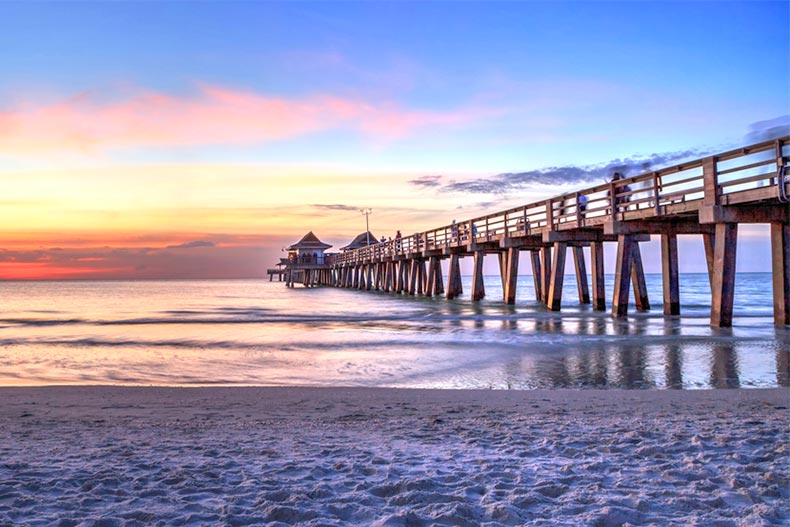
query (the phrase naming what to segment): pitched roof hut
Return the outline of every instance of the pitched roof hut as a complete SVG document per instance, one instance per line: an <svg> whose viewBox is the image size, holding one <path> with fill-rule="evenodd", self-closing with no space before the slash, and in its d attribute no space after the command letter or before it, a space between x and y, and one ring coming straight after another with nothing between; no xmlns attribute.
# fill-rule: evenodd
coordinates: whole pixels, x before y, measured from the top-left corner
<svg viewBox="0 0 790 527"><path fill-rule="evenodd" d="M324 251L332 247L332 245L321 242L311 230L298 242L288 247L289 257L296 265L324 265L327 263L325 259Z"/></svg>
<svg viewBox="0 0 790 527"><path fill-rule="evenodd" d="M349 244L345 246L340 248L341 251L345 251L357 249L368 245L372 245L378 243L378 239L370 231L366 231L356 236Z"/></svg>
<svg viewBox="0 0 790 527"><path fill-rule="evenodd" d="M300 252L305 251L323 251L332 247L332 245L321 242L314 233L311 231L304 235L300 241L286 248L290 251L295 250Z"/></svg>

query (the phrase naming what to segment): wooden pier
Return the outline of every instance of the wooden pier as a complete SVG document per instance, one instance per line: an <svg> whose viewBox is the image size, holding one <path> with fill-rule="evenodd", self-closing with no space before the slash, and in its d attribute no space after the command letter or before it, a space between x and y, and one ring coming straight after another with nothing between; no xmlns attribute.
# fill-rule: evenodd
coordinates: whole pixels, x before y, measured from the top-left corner
<svg viewBox="0 0 790 527"><path fill-rule="evenodd" d="M606 310L603 249L605 242L618 244L611 311L614 317L626 317L632 287L636 311L650 310L639 243L660 235L663 279L663 303L665 315L680 315L677 235L700 235L704 241L711 291L711 326L727 327L732 325L737 236L739 224L760 223L771 225L774 316L777 326L790 325L790 168L790 136L626 178L617 178L609 183L389 241L337 254L322 272L314 274L311 283L369 290L380 290L411 295L445 295L449 300L462 294L459 259L471 256L474 260L471 297L474 302L484 298L483 261L486 254L497 254L503 289L503 301L511 305L515 302L519 257L524 250L530 254L537 299L553 311L561 310L565 263L569 249L577 277L579 301L601 311ZM589 247L592 284L588 284L583 247ZM449 270L445 286L440 263L449 259Z"/></svg>
<svg viewBox="0 0 790 527"><path fill-rule="evenodd" d="M287 273L286 269L280 268L271 268L266 270L269 277L269 282L273 281L273 278L276 274L278 277L278 281L282 282L284 277Z"/></svg>

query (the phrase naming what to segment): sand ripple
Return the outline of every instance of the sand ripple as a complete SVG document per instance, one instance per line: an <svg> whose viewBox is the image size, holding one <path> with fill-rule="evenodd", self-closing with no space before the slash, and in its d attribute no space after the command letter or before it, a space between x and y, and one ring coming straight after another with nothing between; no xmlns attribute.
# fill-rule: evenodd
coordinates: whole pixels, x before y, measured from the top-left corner
<svg viewBox="0 0 790 527"><path fill-rule="evenodd" d="M702 392L428 392L391 390L207 389L194 390L63 388L57 389L4 390L0 439L0 525L127 527L135 526L258 525L490 526L509 525L700 525L737 526L782 525L790 519L788 412L788 390Z"/></svg>

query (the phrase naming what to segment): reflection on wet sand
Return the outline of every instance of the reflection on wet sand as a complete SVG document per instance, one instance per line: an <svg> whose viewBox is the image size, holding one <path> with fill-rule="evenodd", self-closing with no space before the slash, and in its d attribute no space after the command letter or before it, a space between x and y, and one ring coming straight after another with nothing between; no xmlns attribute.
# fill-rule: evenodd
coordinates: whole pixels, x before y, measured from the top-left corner
<svg viewBox="0 0 790 527"><path fill-rule="evenodd" d="M738 367L738 359L736 347L732 342L722 342L720 343L715 343L712 348L712 356L710 378L710 386L716 388L736 388L740 387L740 383ZM721 330L722 332L731 333L731 330Z"/></svg>
<svg viewBox="0 0 790 527"><path fill-rule="evenodd" d="M737 388L741 386L738 355L739 347L744 347L726 330L717 332L710 341L696 341L692 344L684 340L682 323L678 320L665 320L662 328L656 327L650 319L613 320L605 317L577 317L546 316L535 319L521 319L511 318L501 321L501 329L525 331L525 326L536 333L546 335L577 335L582 337L582 344L569 349L554 349L549 347L542 353L535 353L533 349L525 350L525 355L516 355L503 364L503 375L509 387L582 387L657 388L681 389L690 387ZM776 353L777 385L790 386L790 349L780 346ZM683 357L691 353L698 354L707 349L708 360L704 361L707 372L698 370L698 364L686 363ZM691 374L687 380L684 373Z"/></svg>
<svg viewBox="0 0 790 527"><path fill-rule="evenodd" d="M643 340L628 338L625 345L615 347L617 358L617 369L614 373L618 381L612 384L622 388L641 388L651 386L655 384L649 380L646 371L648 363L646 355L646 348ZM619 321L615 324L616 334L628 337L645 336L647 320L639 318L628 322Z"/></svg>
<svg viewBox="0 0 790 527"><path fill-rule="evenodd" d="M664 337L676 337L669 340L664 349L665 373L665 377L666 387L672 389L679 389L683 388L683 377L682 370L683 366L682 353L682 347L676 339L680 334L680 327L679 322L675 319L666 319L664 326Z"/></svg>
<svg viewBox="0 0 790 527"><path fill-rule="evenodd" d="M777 384L780 386L790 386L790 341L783 346L781 342L777 347L776 355L777 375Z"/></svg>

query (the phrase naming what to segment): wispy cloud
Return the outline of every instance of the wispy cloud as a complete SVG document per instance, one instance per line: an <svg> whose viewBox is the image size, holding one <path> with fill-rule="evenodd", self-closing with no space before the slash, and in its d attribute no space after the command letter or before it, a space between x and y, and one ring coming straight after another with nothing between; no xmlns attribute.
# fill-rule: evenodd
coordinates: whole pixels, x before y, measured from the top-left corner
<svg viewBox="0 0 790 527"><path fill-rule="evenodd" d="M339 211L359 211L360 207L342 204L313 204L312 207L322 210Z"/></svg>
<svg viewBox="0 0 790 527"><path fill-rule="evenodd" d="M196 241L187 242L175 245L169 245L165 248L170 249L188 249L204 247L214 247L216 246L215 242L198 240Z"/></svg>
<svg viewBox="0 0 790 527"><path fill-rule="evenodd" d="M49 104L27 102L0 112L0 149L9 152L92 150L144 146L176 146L210 144L247 144L285 139L328 130L344 129L354 131L378 141L399 139L421 129L456 125L474 120L481 113L469 108L441 111L406 107L394 101L343 97L328 94L297 98L276 97L267 94L202 84L191 96L176 96L164 93L145 91L111 102L90 92Z"/></svg>
<svg viewBox="0 0 790 527"><path fill-rule="evenodd" d="M783 115L775 118L753 123L749 126L749 130L745 137L746 143L755 143L772 140L784 136L790 135L790 115Z"/></svg>
<svg viewBox="0 0 790 527"><path fill-rule="evenodd" d="M658 153L647 156L636 156L620 159L616 159L598 165L578 166L573 165L549 167L514 173L505 173L469 181L454 181L442 187L445 191L485 194L502 194L532 186L557 186L574 184L599 183L610 179L615 170L627 175L646 171L673 163L704 156L708 153L703 150L685 150L676 152Z"/></svg>
<svg viewBox="0 0 790 527"><path fill-rule="evenodd" d="M432 188L440 186L442 180L442 176L438 175L425 175L409 180L408 182L413 185L420 187L428 188Z"/></svg>

